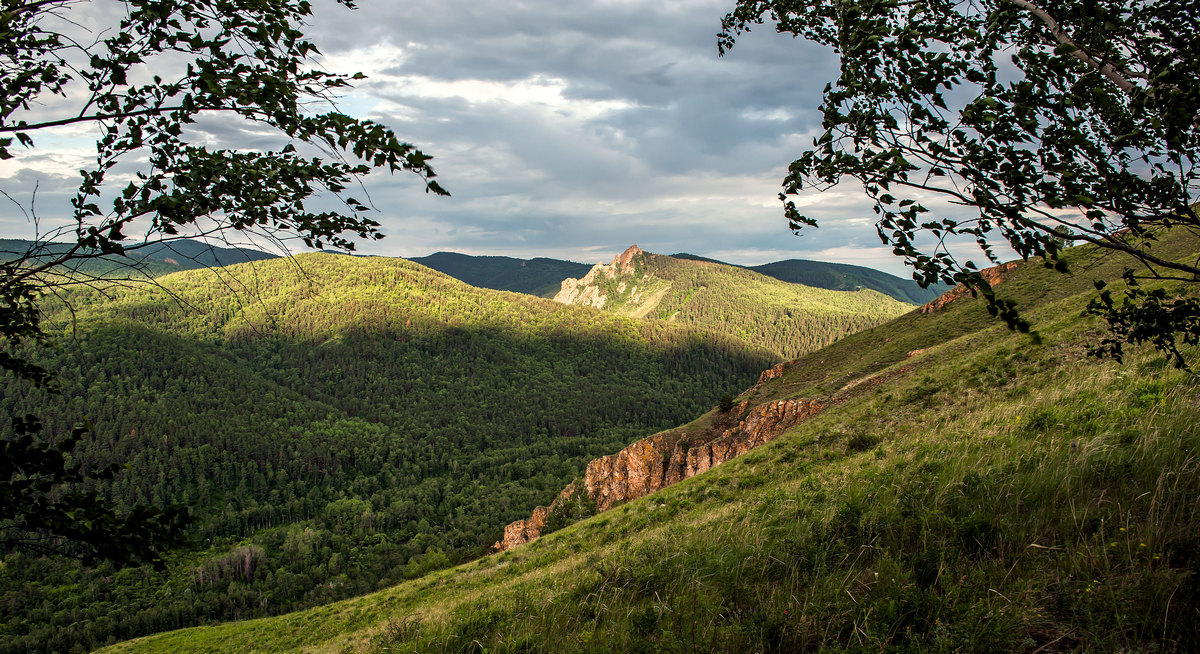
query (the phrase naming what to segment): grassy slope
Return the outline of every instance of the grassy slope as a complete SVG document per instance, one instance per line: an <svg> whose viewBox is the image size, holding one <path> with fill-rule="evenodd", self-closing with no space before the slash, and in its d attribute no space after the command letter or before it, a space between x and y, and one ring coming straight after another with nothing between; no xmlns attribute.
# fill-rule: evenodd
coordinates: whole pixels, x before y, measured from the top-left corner
<svg viewBox="0 0 1200 654"><path fill-rule="evenodd" d="M646 253L632 259L634 274L597 280L607 298L604 311L640 318L654 318L724 334L771 350L784 360L821 348L846 335L888 321L913 307L872 290L836 291L783 282L750 270L715 262L685 259Z"/></svg>
<svg viewBox="0 0 1200 654"><path fill-rule="evenodd" d="M1043 338L1040 344L994 324L977 301L963 300L934 315L912 314L813 354L758 392L757 401L786 396L841 398L830 409L768 445L695 478L561 530L524 547L349 601L283 617L164 634L119 645L111 651L787 651L823 647L833 651L1113 651L1124 648L1188 651L1198 642L1200 619L1200 410L1197 379L1165 367L1160 357L1136 351L1124 365L1087 359L1084 344L1099 334L1094 321L1078 314L1092 276L1112 277L1121 263L1113 260L1086 272L1085 252L1075 252L1077 276L1064 278L1032 265L1021 269L1000 290L1020 300Z"/></svg>

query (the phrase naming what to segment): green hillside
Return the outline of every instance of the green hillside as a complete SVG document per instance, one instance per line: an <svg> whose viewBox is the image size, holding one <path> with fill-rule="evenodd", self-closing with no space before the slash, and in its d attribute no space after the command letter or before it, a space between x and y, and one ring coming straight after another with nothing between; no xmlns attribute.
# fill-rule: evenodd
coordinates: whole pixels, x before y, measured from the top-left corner
<svg viewBox="0 0 1200 654"><path fill-rule="evenodd" d="M527 545L363 597L286 616L173 632L119 645L110 652L269 651L389 652L430 651L560 652L565 651L874 651L935 652L1193 651L1200 638L1200 409L1196 376L1174 370L1153 352L1131 351L1123 364L1089 358L1084 351L1103 331L1079 310L1095 278L1117 280L1124 262L1077 248L1066 255L1076 274L1067 277L1035 265L1021 266L997 289L1023 307L1039 338L1010 332L986 314L983 302L964 297L931 314L912 313L808 355L744 397L753 406L781 398L817 398L828 408L768 444L715 469L549 534ZM1200 251L1194 242L1159 241L1157 255L1180 257ZM710 414L683 428L702 429Z"/></svg>
<svg viewBox="0 0 1200 654"><path fill-rule="evenodd" d="M785 282L832 290L851 291L863 289L875 290L902 302L923 304L937 297L950 288L942 285L925 289L911 279L905 279L864 266L799 259L790 259L753 266L742 266L748 269ZM687 259L732 265L712 259L684 253L670 255L679 259Z"/></svg>
<svg viewBox="0 0 1200 654"><path fill-rule="evenodd" d="M69 651L172 628L295 610L363 593L475 556L496 540L505 524L548 500L592 458L711 408L723 392L736 392L775 360L771 353L682 326L636 321L523 295L477 289L405 260L312 254L221 269L190 271L159 278L163 290L115 288L68 293L75 314L52 310L46 322L60 327L60 347L42 361L62 379L62 396L49 396L9 377L0 379L0 406L8 415L39 414L54 435L87 416L96 430L74 453L89 468L127 461L130 469L99 487L121 502L183 503L196 515L194 547L172 556L165 574L143 569L86 568L69 560L6 555L0 563L0 652Z"/></svg>
<svg viewBox="0 0 1200 654"><path fill-rule="evenodd" d="M427 256L410 258L415 262L451 276L474 286L485 288L525 293L542 297L552 297L559 289L563 278L583 276L590 267L586 264L540 257L526 260L503 256L475 256L449 252L438 252Z"/></svg>
<svg viewBox="0 0 1200 654"><path fill-rule="evenodd" d="M750 270L709 261L682 259L643 252L635 246L609 264L594 269L570 290L565 286L555 300L573 304L590 304L619 315L656 319L719 333L768 349L783 359L790 359L825 346L847 335L890 320L914 308L873 290L835 291L782 282Z"/></svg>

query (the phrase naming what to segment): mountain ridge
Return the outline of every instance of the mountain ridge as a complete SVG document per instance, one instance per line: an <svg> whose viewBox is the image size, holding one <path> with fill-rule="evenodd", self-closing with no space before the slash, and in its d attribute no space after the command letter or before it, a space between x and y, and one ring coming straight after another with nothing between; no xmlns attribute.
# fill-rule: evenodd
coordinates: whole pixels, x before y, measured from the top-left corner
<svg viewBox="0 0 1200 654"><path fill-rule="evenodd" d="M216 245L198 239L179 239L168 242L129 245L125 256L107 255L93 259L71 262L67 267L79 273L117 279L137 270L155 276L186 270L229 265L278 258L275 255L252 248ZM29 257L33 260L42 260L68 251L74 244L62 242L35 242L24 239L0 239L0 260Z"/></svg>
<svg viewBox="0 0 1200 654"><path fill-rule="evenodd" d="M480 255L469 255L453 252L440 251L423 257L411 257L410 260L447 274L471 285L491 289L526 293L542 297L549 297L556 291L562 279L581 274L590 267L586 264L543 257L522 259L504 256Z"/></svg>
<svg viewBox="0 0 1200 654"><path fill-rule="evenodd" d="M541 297L553 297L563 279L583 276L590 268L589 264L546 257L520 258L498 255L470 255L449 251L439 251L429 255L406 258L477 287L525 293ZM703 261L752 270L783 281L832 290L857 290L869 287L904 302L921 304L932 299L946 289L922 289L916 283L865 266L797 259L791 259L752 266L743 266L687 253L669 255L675 258ZM140 262L150 274L156 275L183 270L274 258L279 256L252 248L218 246L192 239L181 239L168 244L157 244L142 248L131 248L129 257L110 256L82 264L81 272L118 272L133 262ZM0 239L0 258L23 255L34 242L21 239ZM45 253L62 252L72 244L51 242Z"/></svg>
<svg viewBox="0 0 1200 654"><path fill-rule="evenodd" d="M592 266L572 261L543 257L528 259L489 255L471 255L444 251L409 259L443 272L472 285L493 289L528 293L551 298L559 289L558 285L564 278L582 278ZM907 280L866 266L798 259L791 259L750 266L729 263L715 259L686 253L668 255L674 258L708 262L751 270L782 281L831 290L855 291L865 288L878 291L897 300L913 304L923 304L948 289L941 287L922 289L914 280Z"/></svg>

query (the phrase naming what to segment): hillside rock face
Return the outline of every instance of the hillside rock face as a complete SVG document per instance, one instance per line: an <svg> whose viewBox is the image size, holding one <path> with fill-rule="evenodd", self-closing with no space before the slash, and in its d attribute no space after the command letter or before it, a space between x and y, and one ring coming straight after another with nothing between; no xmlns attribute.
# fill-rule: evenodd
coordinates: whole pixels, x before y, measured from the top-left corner
<svg viewBox="0 0 1200 654"><path fill-rule="evenodd" d="M588 464L582 485L601 513L622 502L638 498L703 472L774 439L796 424L821 412L826 407L822 402L806 399L776 400L749 409L747 401L735 406L728 414L739 418L731 418L711 429L695 434L660 433L633 443L616 454L604 456ZM549 507L537 507L529 519L517 521L506 527L503 539L493 546L493 551L503 551L538 538L554 508L568 497L574 489L573 485L567 487Z"/></svg>
<svg viewBox="0 0 1200 654"><path fill-rule="evenodd" d="M594 268L582 279L570 278L564 280L558 293L554 296L553 301L565 304L571 304L603 308L607 299L598 286L594 285L596 269Z"/></svg>
<svg viewBox="0 0 1200 654"><path fill-rule="evenodd" d="M499 551L507 550L536 538L544 527L550 513L550 507L535 507L530 519L518 520L506 526L502 539L492 547Z"/></svg>
<svg viewBox="0 0 1200 654"><path fill-rule="evenodd" d="M970 292L964 285L960 284L920 308L921 313L929 313L939 310L951 302L966 295ZM1002 283L1019 263L1014 261L987 268L980 271L981 275L992 287Z"/></svg>
<svg viewBox="0 0 1200 654"><path fill-rule="evenodd" d="M530 518L523 520L518 520L506 526L502 539L493 545L492 551L504 551L537 538L544 528L552 512L569 498L575 490L575 485L569 485L562 490L548 508L540 506L535 508Z"/></svg>
<svg viewBox="0 0 1200 654"><path fill-rule="evenodd" d="M622 253L616 256L610 264L597 264L582 278L568 278L562 282L560 290L554 297L553 301L565 304L582 305L603 308L608 300L597 283L601 277L611 279L635 272L632 263L635 257L645 252L636 245L632 245ZM620 292L624 292L624 286L622 286Z"/></svg>
<svg viewBox="0 0 1200 654"><path fill-rule="evenodd" d="M755 389L768 381L781 377L786 370L797 363L798 359L793 359L788 361L782 362L762 372L755 385Z"/></svg>

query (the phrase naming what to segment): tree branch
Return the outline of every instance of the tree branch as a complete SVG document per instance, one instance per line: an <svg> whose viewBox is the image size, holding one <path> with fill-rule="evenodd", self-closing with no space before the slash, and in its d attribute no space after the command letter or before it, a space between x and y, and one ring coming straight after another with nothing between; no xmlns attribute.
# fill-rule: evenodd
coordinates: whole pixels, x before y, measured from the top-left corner
<svg viewBox="0 0 1200 654"><path fill-rule="evenodd" d="M1118 69L1109 62L1103 62L1094 58L1063 30L1056 20L1047 12L1028 0L1006 0L1010 3L1031 13L1047 27L1051 34L1060 44L1070 46L1074 48L1069 54L1099 72L1115 84L1123 91L1128 94L1132 94L1138 87L1132 82L1124 71Z"/></svg>
<svg viewBox="0 0 1200 654"><path fill-rule="evenodd" d="M46 6L58 4L67 4L73 0L39 0L41 1L31 2L25 4L12 7L6 9L7 12L15 16L24 13L40 9Z"/></svg>
<svg viewBox="0 0 1200 654"><path fill-rule="evenodd" d="M1074 240L1081 240L1105 249L1121 252L1144 262L1179 271L1200 278L1200 267L1172 261L1160 258L1144 249L1139 249L1129 245L1113 234L1087 234L1082 227L1071 223L1071 227L1077 230L1070 238ZM896 180L895 184L916 189L944 194L958 199L967 205L974 206L973 202L964 195L954 190L920 183ZM1049 234L1055 234L1053 229L1034 220L1024 217L1017 217L1015 221L1025 227Z"/></svg>
<svg viewBox="0 0 1200 654"><path fill-rule="evenodd" d="M73 260L99 258L110 254L98 250L81 252L83 244L77 240L69 250L51 260L24 269L19 273L14 274L0 288L7 288L23 282L28 279L40 273ZM117 224L128 224L137 218L152 212L152 210L147 210L118 219L107 225L106 230Z"/></svg>
<svg viewBox="0 0 1200 654"><path fill-rule="evenodd" d="M1082 240L1102 248L1122 252L1146 264L1154 264L1161 267L1180 271L1195 276L1191 281L1200 277L1200 268L1186 264L1163 259L1151 253L1146 249L1141 249L1131 246L1120 239L1118 234L1107 234L1100 237L1080 233L1075 235L1073 240ZM1055 233L1052 229L1034 220L1026 218L1019 218L1020 223L1027 227L1049 233Z"/></svg>
<svg viewBox="0 0 1200 654"><path fill-rule="evenodd" d="M0 133L7 133L34 130L60 126L83 122L92 122L117 118L128 118L141 115L156 115L172 111L183 110L184 106L170 106L168 107L157 107L127 112L81 116L33 124L22 123L14 126L0 126ZM195 107L196 112L207 111L237 111L230 107Z"/></svg>

